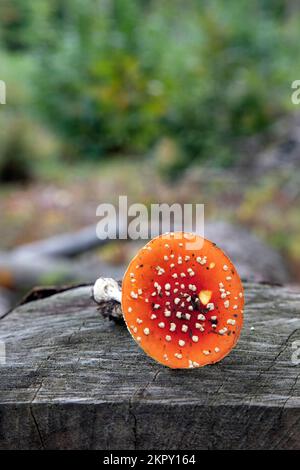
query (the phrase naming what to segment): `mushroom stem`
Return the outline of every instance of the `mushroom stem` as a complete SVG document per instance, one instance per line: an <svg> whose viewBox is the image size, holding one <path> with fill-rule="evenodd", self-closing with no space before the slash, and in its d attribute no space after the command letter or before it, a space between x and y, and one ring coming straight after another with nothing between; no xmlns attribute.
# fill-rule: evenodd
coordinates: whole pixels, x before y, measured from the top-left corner
<svg viewBox="0 0 300 470"><path fill-rule="evenodd" d="M121 304L121 289L117 281L111 278L103 278L99 277L96 281L93 287L93 297L96 303L100 304L103 302L107 302L113 300Z"/></svg>

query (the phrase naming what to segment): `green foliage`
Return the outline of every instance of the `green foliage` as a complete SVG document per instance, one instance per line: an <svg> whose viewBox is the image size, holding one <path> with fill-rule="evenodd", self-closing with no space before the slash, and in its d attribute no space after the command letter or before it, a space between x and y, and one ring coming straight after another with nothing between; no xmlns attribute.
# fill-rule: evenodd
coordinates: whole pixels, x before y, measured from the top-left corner
<svg viewBox="0 0 300 470"><path fill-rule="evenodd" d="M32 61L25 55L12 55L0 52L0 75L7 85L7 105L0 105L0 181L11 182L21 182L28 181L35 177L39 167L42 167L46 161L53 159L58 153L60 148L60 144L57 138L51 131L41 124L33 112L32 107L32 100L34 86L32 78L34 73L34 69Z"/></svg>
<svg viewBox="0 0 300 470"><path fill-rule="evenodd" d="M24 49L26 47L28 27L30 20L30 15L25 3L21 0L2 0L0 8L1 18L1 22L0 39L7 50L15 51Z"/></svg>
<svg viewBox="0 0 300 470"><path fill-rule="evenodd" d="M98 159L104 156L117 153L145 153L163 137L177 142L174 148L180 148L186 165L197 161L229 166L238 156L237 145L241 139L264 131L276 118L290 107L290 82L300 76L300 44L298 40L300 21L299 10L289 15L288 2L281 0L231 0L175 1L159 0L66 0L62 2L58 0L4 0L0 7L1 23L0 40L4 49L27 55L34 64L32 75L34 111L60 132L65 142L65 154L80 158Z"/></svg>
<svg viewBox="0 0 300 470"><path fill-rule="evenodd" d="M0 181L11 182L25 182L31 180L36 176L36 172L40 165L51 159L57 154L59 147L58 141L45 129L41 125L25 114L13 113L0 114Z"/></svg>

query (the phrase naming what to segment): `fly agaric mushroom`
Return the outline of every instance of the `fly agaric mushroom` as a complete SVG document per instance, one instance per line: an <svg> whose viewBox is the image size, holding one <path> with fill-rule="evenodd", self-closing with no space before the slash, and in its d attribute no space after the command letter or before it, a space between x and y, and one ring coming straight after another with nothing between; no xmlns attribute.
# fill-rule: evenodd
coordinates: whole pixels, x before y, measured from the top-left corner
<svg viewBox="0 0 300 470"><path fill-rule="evenodd" d="M141 249L131 262L124 276L122 288L122 310L127 327L133 337L145 352L155 360L171 368L190 368L199 367L218 362L230 352L238 340L243 322L243 288L237 272L229 258L212 242L196 235L182 232L175 232L156 237Z"/></svg>

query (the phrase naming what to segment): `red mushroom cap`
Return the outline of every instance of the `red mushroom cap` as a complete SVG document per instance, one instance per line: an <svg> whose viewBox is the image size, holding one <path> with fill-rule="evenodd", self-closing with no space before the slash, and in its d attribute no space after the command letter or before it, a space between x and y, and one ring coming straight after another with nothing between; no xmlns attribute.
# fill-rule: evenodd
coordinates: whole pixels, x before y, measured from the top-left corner
<svg viewBox="0 0 300 470"><path fill-rule="evenodd" d="M227 355L235 345L239 337L243 322L243 310L244 300L242 284L237 272L229 258L214 243L195 235L182 232L174 232L154 238L141 249L131 262L124 276L122 288L122 310L128 328L133 337L146 353L157 361L171 368L188 368L199 367L217 362Z"/></svg>

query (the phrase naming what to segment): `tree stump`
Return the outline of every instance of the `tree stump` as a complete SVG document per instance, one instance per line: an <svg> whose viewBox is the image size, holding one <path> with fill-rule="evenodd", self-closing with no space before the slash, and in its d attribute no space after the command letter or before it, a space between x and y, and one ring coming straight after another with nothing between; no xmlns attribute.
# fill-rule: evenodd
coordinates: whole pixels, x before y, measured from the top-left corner
<svg viewBox="0 0 300 470"><path fill-rule="evenodd" d="M172 370L155 363L142 352L131 338L125 327L102 316L92 299L90 286L75 288L53 295L21 305L0 320L0 346L6 350L6 358L0 356L0 449L168 449L300 449L300 392L299 388L300 356L297 351L300 347L300 290L262 284L246 283L245 325L238 345L225 359L214 365L192 370Z"/></svg>

